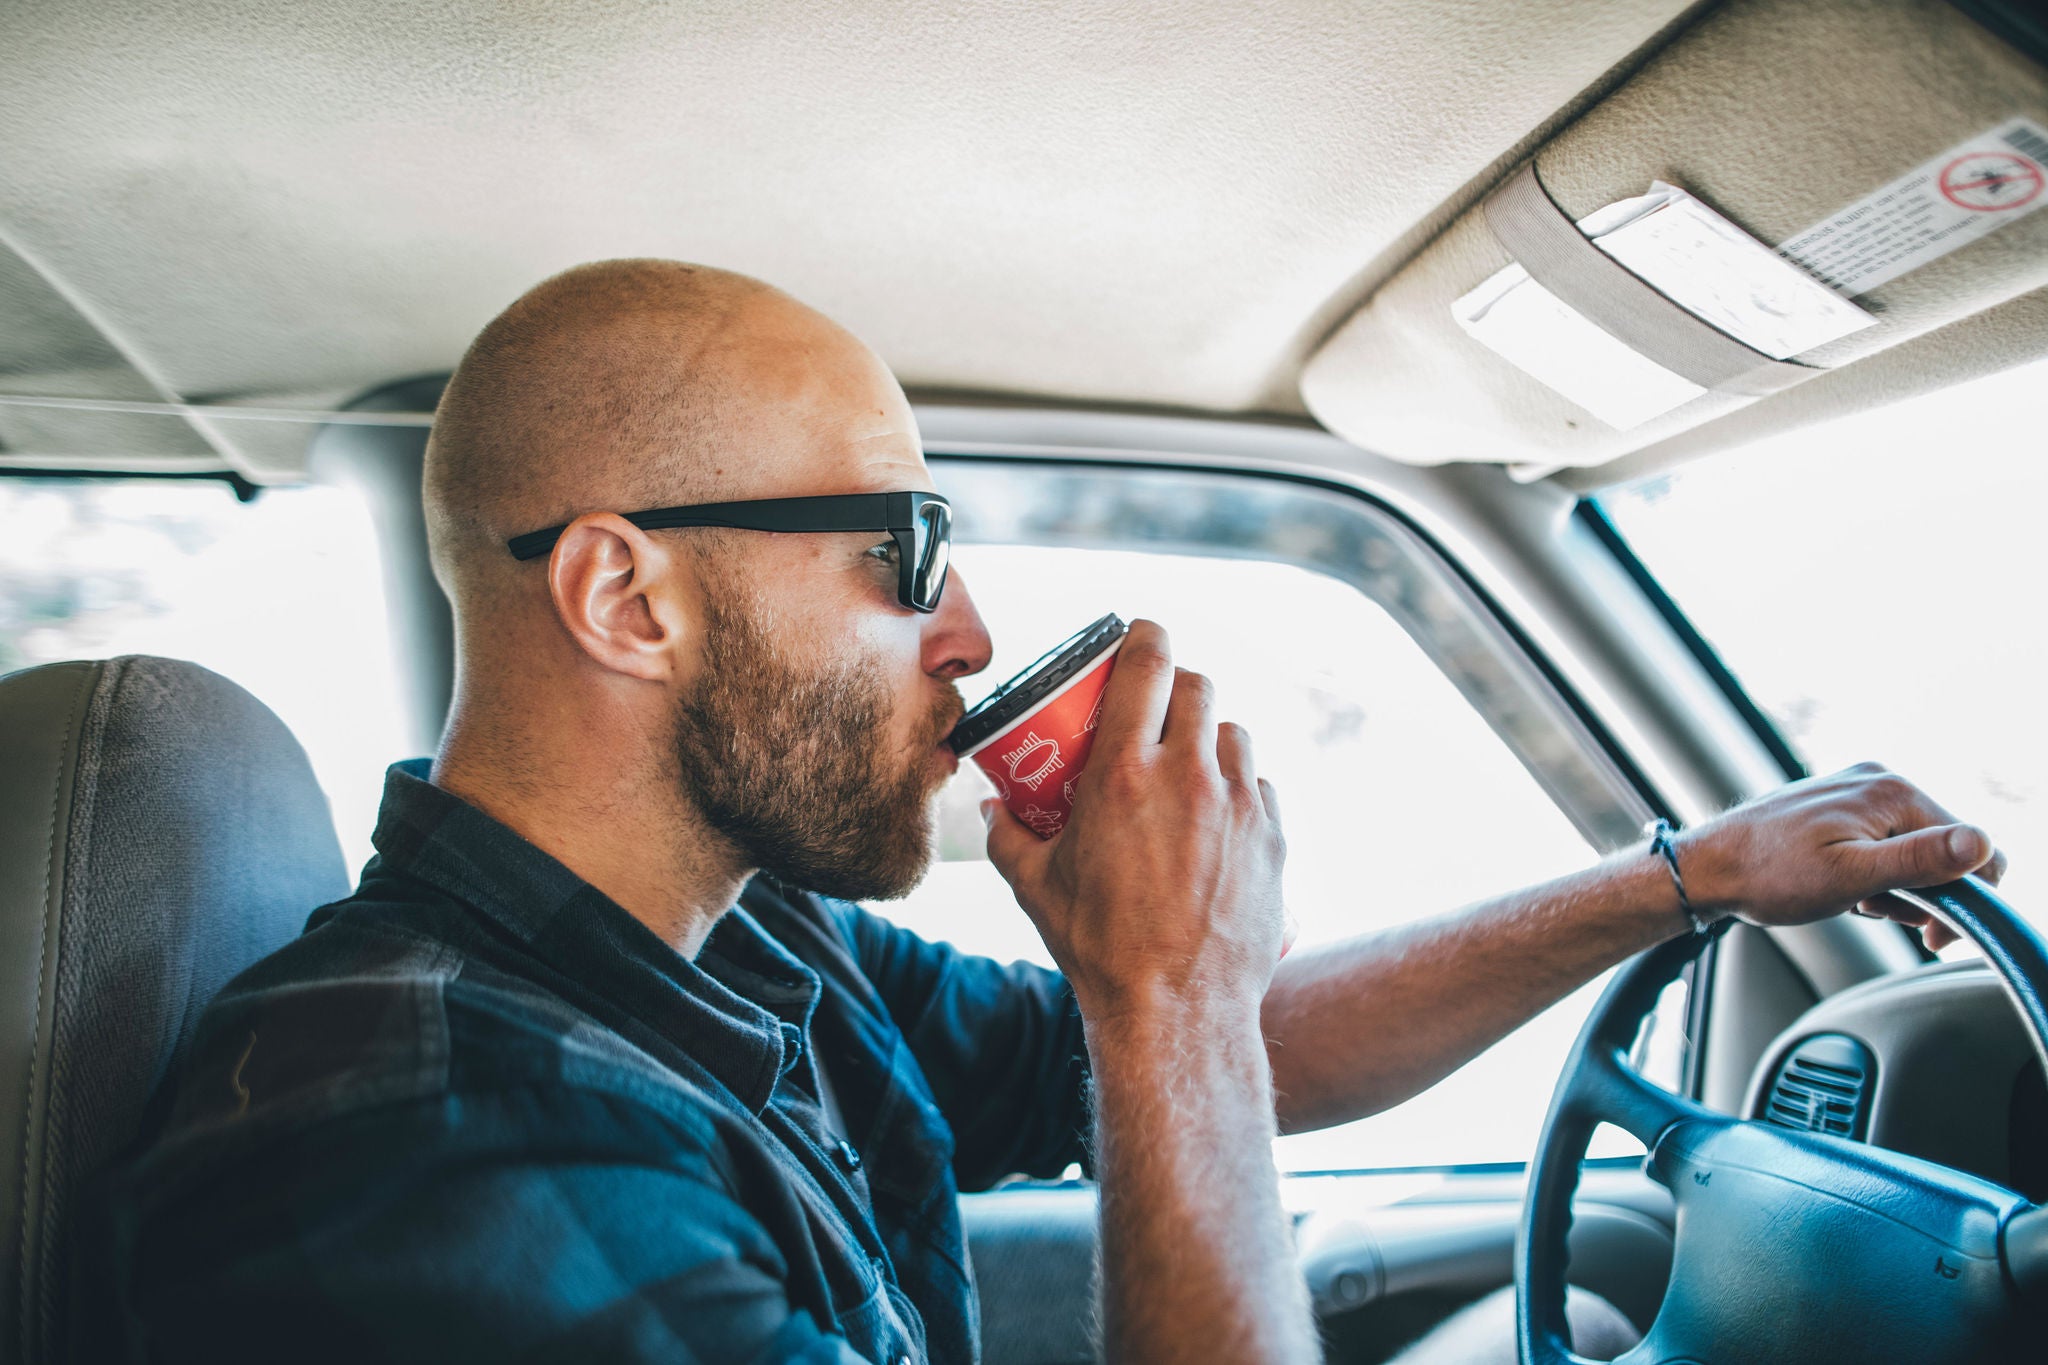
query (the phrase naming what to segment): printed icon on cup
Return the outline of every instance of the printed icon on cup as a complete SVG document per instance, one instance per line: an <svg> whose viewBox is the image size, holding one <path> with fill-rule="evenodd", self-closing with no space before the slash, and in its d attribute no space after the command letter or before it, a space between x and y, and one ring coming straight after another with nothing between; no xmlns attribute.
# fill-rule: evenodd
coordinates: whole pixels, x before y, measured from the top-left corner
<svg viewBox="0 0 2048 1365"><path fill-rule="evenodd" d="M1056 835L1070 816L1075 785L1091 752L1103 691L1128 628L1113 612L1100 618L1002 685L965 714L947 743L963 758L971 758L992 781L1002 804L1044 839Z"/></svg>
<svg viewBox="0 0 2048 1365"><path fill-rule="evenodd" d="M1036 792L1045 779L1064 766L1057 741L1039 737L1034 731L1027 731L1018 743L1004 754L1003 760L1012 778L1024 784L1029 790Z"/></svg>
<svg viewBox="0 0 2048 1365"><path fill-rule="evenodd" d="M1020 819L1042 838L1050 838L1057 834L1064 824L1065 817L1057 811L1043 808L1036 805L1027 804L1020 814Z"/></svg>

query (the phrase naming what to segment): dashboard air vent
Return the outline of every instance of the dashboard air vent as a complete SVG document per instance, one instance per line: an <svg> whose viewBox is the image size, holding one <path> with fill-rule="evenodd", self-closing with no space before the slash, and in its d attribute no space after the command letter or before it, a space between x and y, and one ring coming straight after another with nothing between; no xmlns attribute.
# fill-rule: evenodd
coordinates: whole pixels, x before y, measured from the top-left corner
<svg viewBox="0 0 2048 1365"><path fill-rule="evenodd" d="M1769 1123L1788 1128L1862 1140L1867 1134L1870 1102L1875 1074L1875 1058L1863 1043L1843 1034L1821 1034L1802 1040L1783 1061L1768 1093L1762 1117Z"/></svg>

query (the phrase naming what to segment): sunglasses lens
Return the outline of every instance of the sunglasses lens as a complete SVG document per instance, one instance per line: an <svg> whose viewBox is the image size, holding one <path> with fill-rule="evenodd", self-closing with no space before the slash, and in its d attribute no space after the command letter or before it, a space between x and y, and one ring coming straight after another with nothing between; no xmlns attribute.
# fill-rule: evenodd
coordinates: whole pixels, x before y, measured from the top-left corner
<svg viewBox="0 0 2048 1365"><path fill-rule="evenodd" d="M913 585L917 607L927 611L935 609L946 582L950 551L950 510L942 503L925 503L920 508L915 527L915 566Z"/></svg>

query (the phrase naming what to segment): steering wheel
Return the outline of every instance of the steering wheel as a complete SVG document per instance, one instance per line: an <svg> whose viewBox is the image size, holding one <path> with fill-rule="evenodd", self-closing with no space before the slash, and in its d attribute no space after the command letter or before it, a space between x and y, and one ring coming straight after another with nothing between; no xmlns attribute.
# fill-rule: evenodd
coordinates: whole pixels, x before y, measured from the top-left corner
<svg viewBox="0 0 2048 1365"><path fill-rule="evenodd" d="M1619 1359L1633 1365L1741 1365L2032 1360L2048 1359L2048 1207L1966 1172L1845 1139L1794 1131L1716 1113L1647 1081L1626 1060L1645 1013L1715 933L1673 940L1625 964L1594 1007L1563 1069L1532 1166L1515 1255L1518 1351L1522 1365L1592 1365L1571 1350L1565 1300L1571 1203L1591 1133L1602 1120L1618 1125L1648 1147L1647 1172L1672 1192L1676 1210L1672 1272L1664 1301L1643 1342ZM1904 894L1940 914L1979 946L2021 1015L2038 1055L2048 1058L2048 942L1979 880L1967 877L1941 887Z"/></svg>

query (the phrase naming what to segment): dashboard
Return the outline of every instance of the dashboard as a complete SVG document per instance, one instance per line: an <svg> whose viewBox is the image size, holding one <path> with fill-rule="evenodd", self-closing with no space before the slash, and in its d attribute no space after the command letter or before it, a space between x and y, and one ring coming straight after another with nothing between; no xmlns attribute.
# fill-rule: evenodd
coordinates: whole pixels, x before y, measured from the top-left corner
<svg viewBox="0 0 2048 1365"><path fill-rule="evenodd" d="M1982 962L1936 963L1853 986L1814 1005L1767 1045L1749 1081L1743 1116L1882 1146L1995 1180L2037 1201L2048 1199L2048 1088L2032 1046L1998 978ZM1456 1309L1508 1283L1524 1185L1520 1171L1387 1174L1290 1181L1299 1256L1330 1360L1362 1365L1385 1361ZM985 1365L1085 1365L1096 1360L1092 1321L1096 1210L1094 1188L1076 1183L1055 1187L1016 1185L961 1200L981 1287ZM1656 1317L1671 1271L1676 1217L1672 1199L1634 1161L1591 1162L1582 1174L1571 1237L1571 1279L1613 1303L1642 1330Z"/></svg>
<svg viewBox="0 0 2048 1365"><path fill-rule="evenodd" d="M2001 981L1981 960L1935 964L1868 982L1820 1001L1768 1045L1752 1077L1743 1115L1785 1127L1833 1134L1941 1163L2003 1184L2036 1201L2048 1198L2048 1089L2041 1064Z"/></svg>

